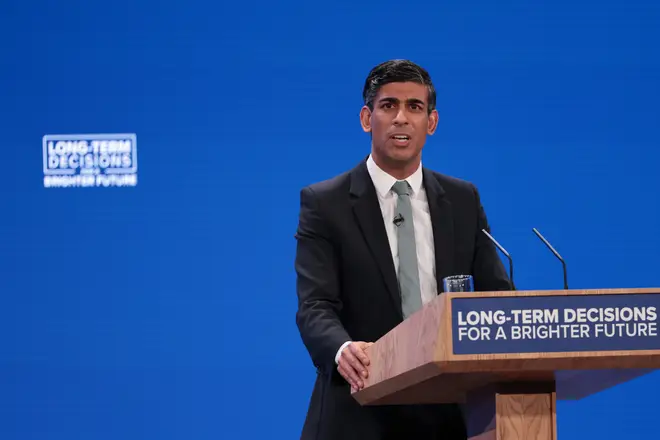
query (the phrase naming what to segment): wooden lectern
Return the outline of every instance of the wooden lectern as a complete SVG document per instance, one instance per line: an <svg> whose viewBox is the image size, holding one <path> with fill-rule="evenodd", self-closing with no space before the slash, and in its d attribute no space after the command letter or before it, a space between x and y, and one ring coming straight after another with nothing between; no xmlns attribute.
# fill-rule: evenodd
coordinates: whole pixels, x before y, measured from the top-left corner
<svg viewBox="0 0 660 440"><path fill-rule="evenodd" d="M556 440L556 399L577 399L646 373L660 367L660 338L658 332L660 309L660 289L611 289L607 290L577 290L443 293L369 347L367 353L371 361L364 389L352 395L362 405L437 403L459 403L463 409L470 439L527 440Z"/></svg>

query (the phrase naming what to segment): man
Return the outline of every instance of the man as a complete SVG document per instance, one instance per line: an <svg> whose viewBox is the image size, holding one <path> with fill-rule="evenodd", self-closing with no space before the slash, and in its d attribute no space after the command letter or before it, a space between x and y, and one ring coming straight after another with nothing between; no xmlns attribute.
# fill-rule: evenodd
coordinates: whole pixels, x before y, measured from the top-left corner
<svg viewBox="0 0 660 440"><path fill-rule="evenodd" d="M396 60L377 65L368 75L363 90L364 105L359 117L364 131L371 134L371 155L353 169L329 180L302 189L295 264L299 307L296 317L302 339L317 369L317 376L301 440L461 440L467 438L463 420L457 405L361 406L351 397L351 390L361 389L370 364L364 349L442 292L442 278L456 274L473 274L475 290L510 290L511 286L496 250L481 230L489 227L476 189L472 184L422 168L421 155L427 135L434 134L438 121L435 90L428 72L410 61Z"/></svg>

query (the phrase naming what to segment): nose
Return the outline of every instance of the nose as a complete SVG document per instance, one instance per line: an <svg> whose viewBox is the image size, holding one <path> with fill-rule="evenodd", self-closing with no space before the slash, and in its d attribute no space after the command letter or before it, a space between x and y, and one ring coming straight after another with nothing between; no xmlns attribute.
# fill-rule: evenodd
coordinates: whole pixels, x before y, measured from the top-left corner
<svg viewBox="0 0 660 440"><path fill-rule="evenodd" d="M401 125L408 124L407 115L404 107L400 107L396 113L393 121L394 125Z"/></svg>

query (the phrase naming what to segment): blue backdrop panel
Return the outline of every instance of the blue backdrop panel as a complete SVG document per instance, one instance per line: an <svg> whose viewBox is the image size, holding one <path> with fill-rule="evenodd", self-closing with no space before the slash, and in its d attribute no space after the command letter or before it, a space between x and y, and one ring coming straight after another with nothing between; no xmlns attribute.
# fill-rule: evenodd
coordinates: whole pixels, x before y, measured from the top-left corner
<svg viewBox="0 0 660 440"><path fill-rule="evenodd" d="M536 226L568 261L571 288L658 286L659 206L657 173L660 111L659 3L648 0L461 2L267 2L75 1L63 2L5 0L0 7L0 124L2 131L0 246L0 437L4 439L209 439L296 438L300 431L315 374L295 327L296 296L293 263L300 187L347 170L368 154L369 142L358 121L363 81L371 67L389 58L409 58L428 68L438 89L439 129L425 147L424 165L477 183L497 239L513 254L519 289L562 288L561 266L530 230ZM135 188L43 188L42 142L44 134L136 133L139 159L138 184ZM559 438L653 438L657 426L659 375L649 375L580 401L559 403Z"/></svg>

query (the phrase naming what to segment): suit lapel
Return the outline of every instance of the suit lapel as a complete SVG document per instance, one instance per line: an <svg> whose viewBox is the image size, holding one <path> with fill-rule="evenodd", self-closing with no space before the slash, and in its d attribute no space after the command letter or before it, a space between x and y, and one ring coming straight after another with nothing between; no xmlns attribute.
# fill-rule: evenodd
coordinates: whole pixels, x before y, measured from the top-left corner
<svg viewBox="0 0 660 440"><path fill-rule="evenodd" d="M435 176L428 169L423 169L423 176L424 184L427 194L433 232L437 287L439 293L443 291L442 279L453 274L454 234L452 208L451 204L445 196L445 192Z"/></svg>
<svg viewBox="0 0 660 440"><path fill-rule="evenodd" d="M366 167L366 163L362 162L352 173L350 190L352 207L361 231L382 275L390 297L401 319L403 315L397 278L388 238L376 192Z"/></svg>

